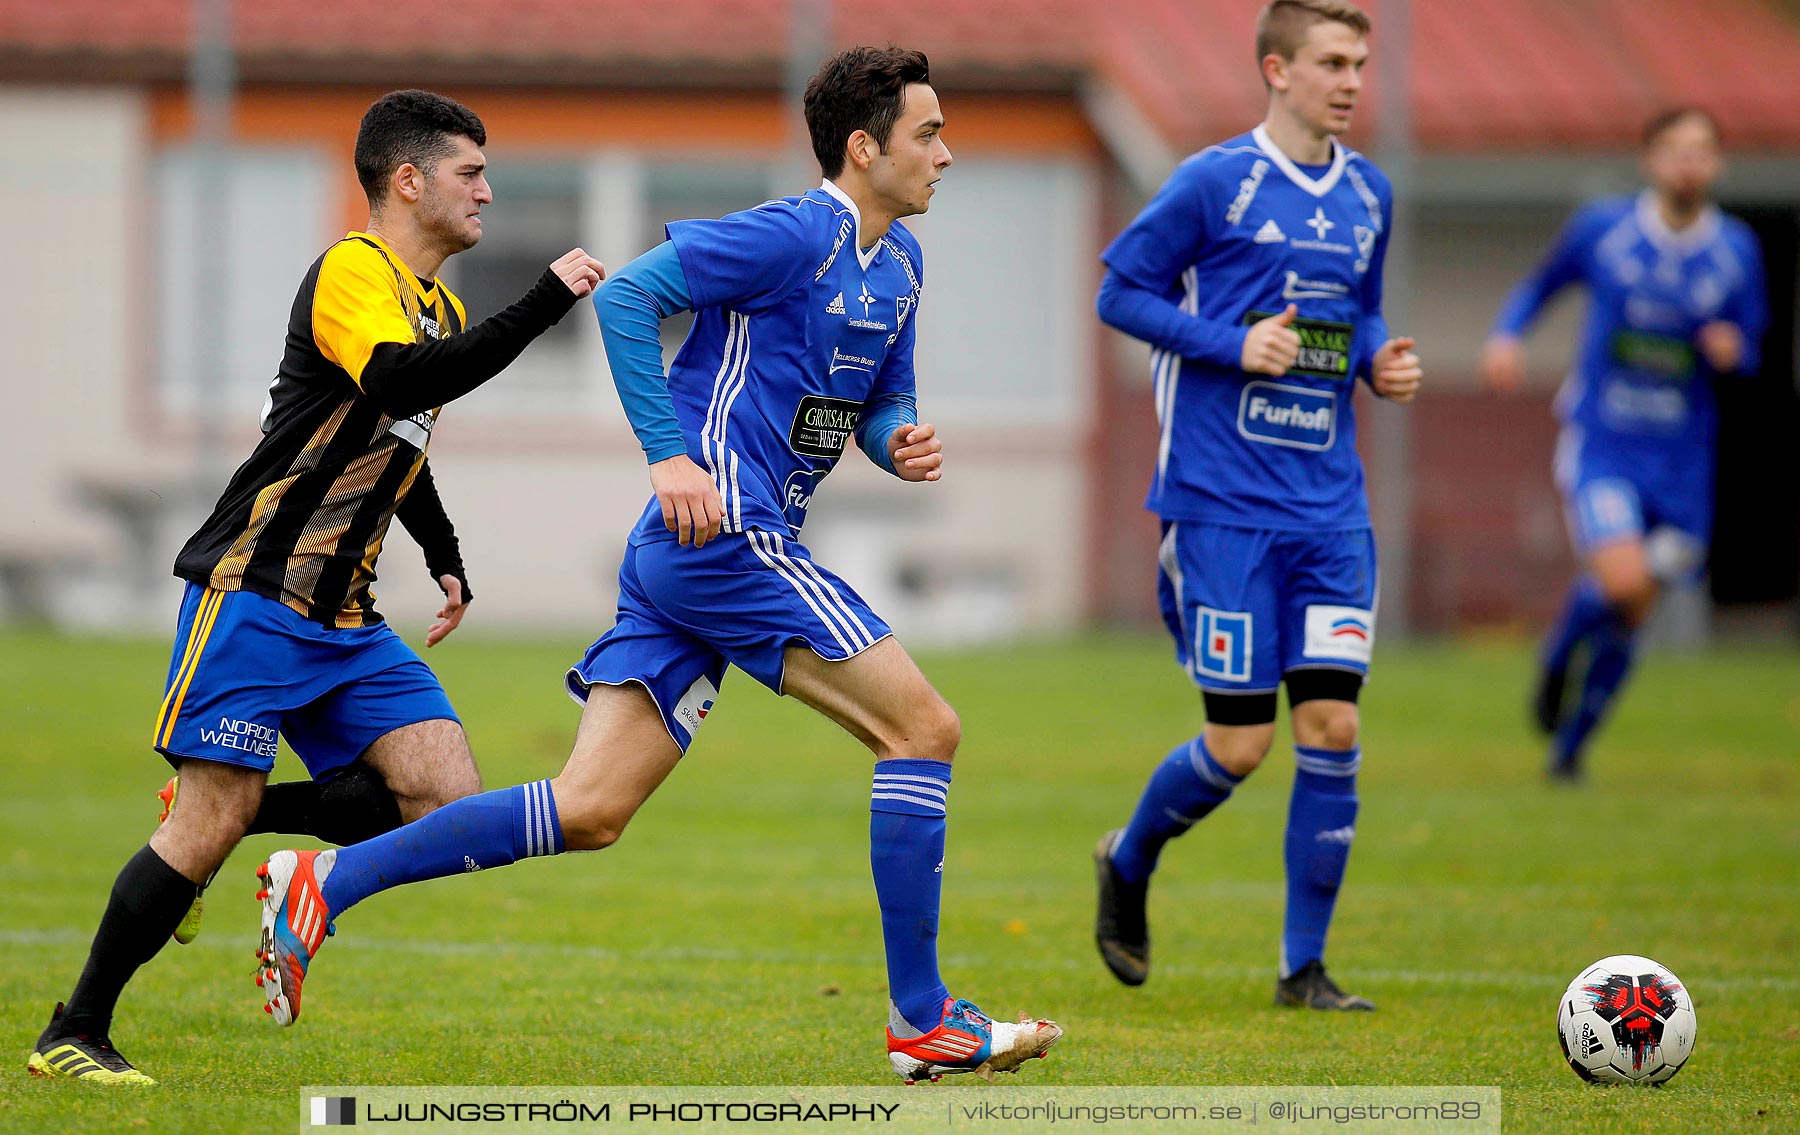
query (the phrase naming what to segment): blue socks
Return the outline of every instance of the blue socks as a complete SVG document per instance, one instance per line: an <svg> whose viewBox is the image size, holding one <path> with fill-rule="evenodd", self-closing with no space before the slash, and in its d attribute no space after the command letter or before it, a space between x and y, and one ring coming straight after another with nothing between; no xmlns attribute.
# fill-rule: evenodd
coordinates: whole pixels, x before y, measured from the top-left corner
<svg viewBox="0 0 1800 1135"><path fill-rule="evenodd" d="M1213 759L1201 736L1176 747L1152 774L1130 822L1112 851L1112 865L1122 881L1133 884L1145 881L1155 869L1162 847L1171 839L1182 834L1226 799L1243 778L1229 773Z"/></svg>
<svg viewBox="0 0 1800 1135"><path fill-rule="evenodd" d="M1584 746L1605 715L1628 674L1635 656L1636 634L1620 621L1615 621L1591 636L1592 653L1584 678L1579 700L1558 729L1554 741L1553 757L1558 767L1564 770L1574 770L1577 766Z"/></svg>
<svg viewBox="0 0 1800 1135"><path fill-rule="evenodd" d="M1584 574L1573 585L1560 615L1545 645L1543 664L1548 670L1567 671L1577 647L1586 639L1615 620L1615 613L1602 597L1597 583L1591 575Z"/></svg>
<svg viewBox="0 0 1800 1135"><path fill-rule="evenodd" d="M949 993L938 972L936 949L946 828L947 793L952 766L939 760L893 759L875 763L871 803L870 841L872 870L881 913L891 1001L895 1012L920 1033L929 1032L941 1023L943 1004Z"/></svg>
<svg viewBox="0 0 1800 1135"><path fill-rule="evenodd" d="M1354 825L1359 807L1354 782L1360 763L1360 748L1342 751L1296 746L1296 770L1285 840L1287 903L1282 942L1281 977L1288 977L1311 961L1322 960L1326 936L1354 837Z"/></svg>
<svg viewBox="0 0 1800 1135"><path fill-rule="evenodd" d="M335 851L336 862L320 890L333 918L374 893L409 883L511 864L522 858L559 854L566 849L550 782L545 780L459 799L411 823L373 839Z"/></svg>

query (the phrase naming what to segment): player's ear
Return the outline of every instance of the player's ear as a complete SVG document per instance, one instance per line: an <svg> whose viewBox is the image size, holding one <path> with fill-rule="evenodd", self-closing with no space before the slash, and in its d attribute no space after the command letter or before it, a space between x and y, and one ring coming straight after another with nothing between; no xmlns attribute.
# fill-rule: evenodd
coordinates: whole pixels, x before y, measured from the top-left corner
<svg viewBox="0 0 1800 1135"><path fill-rule="evenodd" d="M880 152L880 148L866 131L858 129L849 136L846 142L846 154L847 162L865 173Z"/></svg>
<svg viewBox="0 0 1800 1135"><path fill-rule="evenodd" d="M424 177L420 169L411 163L402 163L395 171L390 183L391 190L396 196L409 203L416 203L422 194Z"/></svg>
<svg viewBox="0 0 1800 1135"><path fill-rule="evenodd" d="M1264 56L1261 62L1262 74L1266 84L1270 89L1285 91L1288 85L1287 71L1288 61L1276 52Z"/></svg>

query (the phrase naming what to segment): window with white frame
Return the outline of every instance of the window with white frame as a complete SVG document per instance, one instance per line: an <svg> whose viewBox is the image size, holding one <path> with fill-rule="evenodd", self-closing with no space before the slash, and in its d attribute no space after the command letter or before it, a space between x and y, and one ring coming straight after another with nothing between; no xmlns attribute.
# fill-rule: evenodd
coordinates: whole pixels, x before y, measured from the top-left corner
<svg viewBox="0 0 1800 1135"><path fill-rule="evenodd" d="M154 380L159 406L176 420L189 420L203 410L231 429L256 423L268 387L278 370L296 292L308 269L333 237L330 217L334 182L329 159L311 148L233 148L211 160L190 146L163 150L152 161ZM217 374L218 389L208 389L208 373Z"/></svg>

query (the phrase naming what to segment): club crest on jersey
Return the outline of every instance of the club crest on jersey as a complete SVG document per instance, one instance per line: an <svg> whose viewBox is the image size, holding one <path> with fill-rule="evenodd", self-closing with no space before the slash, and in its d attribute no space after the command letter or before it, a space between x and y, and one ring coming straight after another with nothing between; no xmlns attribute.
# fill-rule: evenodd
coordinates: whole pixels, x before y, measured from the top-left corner
<svg viewBox="0 0 1800 1135"><path fill-rule="evenodd" d="M1354 269L1359 275L1367 271L1370 263L1377 233L1374 229L1361 225L1354 225L1352 229L1358 257Z"/></svg>
<svg viewBox="0 0 1800 1135"><path fill-rule="evenodd" d="M1312 450L1329 450L1335 441L1337 395L1334 391L1286 385L1255 380L1245 385L1240 400L1238 431L1243 438L1258 443Z"/></svg>
<svg viewBox="0 0 1800 1135"><path fill-rule="evenodd" d="M1343 606L1310 605L1306 608L1304 627L1304 657L1314 659L1334 659L1367 664L1371 659L1374 628L1373 614L1370 610Z"/></svg>
<svg viewBox="0 0 1800 1135"><path fill-rule="evenodd" d="M1196 669L1201 677L1233 682L1250 681L1253 619L1248 612L1226 612L1200 607L1195 654Z"/></svg>
<svg viewBox="0 0 1800 1135"><path fill-rule="evenodd" d="M718 695L717 687L703 674L693 682L677 703L672 716L676 724L682 727L691 741L700 725L710 712Z"/></svg>

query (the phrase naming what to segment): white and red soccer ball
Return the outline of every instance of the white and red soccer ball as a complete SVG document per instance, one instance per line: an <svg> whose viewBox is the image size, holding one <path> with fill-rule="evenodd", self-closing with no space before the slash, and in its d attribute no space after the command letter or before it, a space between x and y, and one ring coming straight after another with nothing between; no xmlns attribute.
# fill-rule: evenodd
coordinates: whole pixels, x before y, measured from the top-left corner
<svg viewBox="0 0 1800 1135"><path fill-rule="evenodd" d="M1667 968L1650 959L1634 955L1614 955L1589 965L1570 983L1559 1002L1557 1021L1562 1050L1572 1069L1586 1082L1648 1085L1661 1084L1675 1075L1692 1053L1698 1024L1689 992Z"/></svg>

